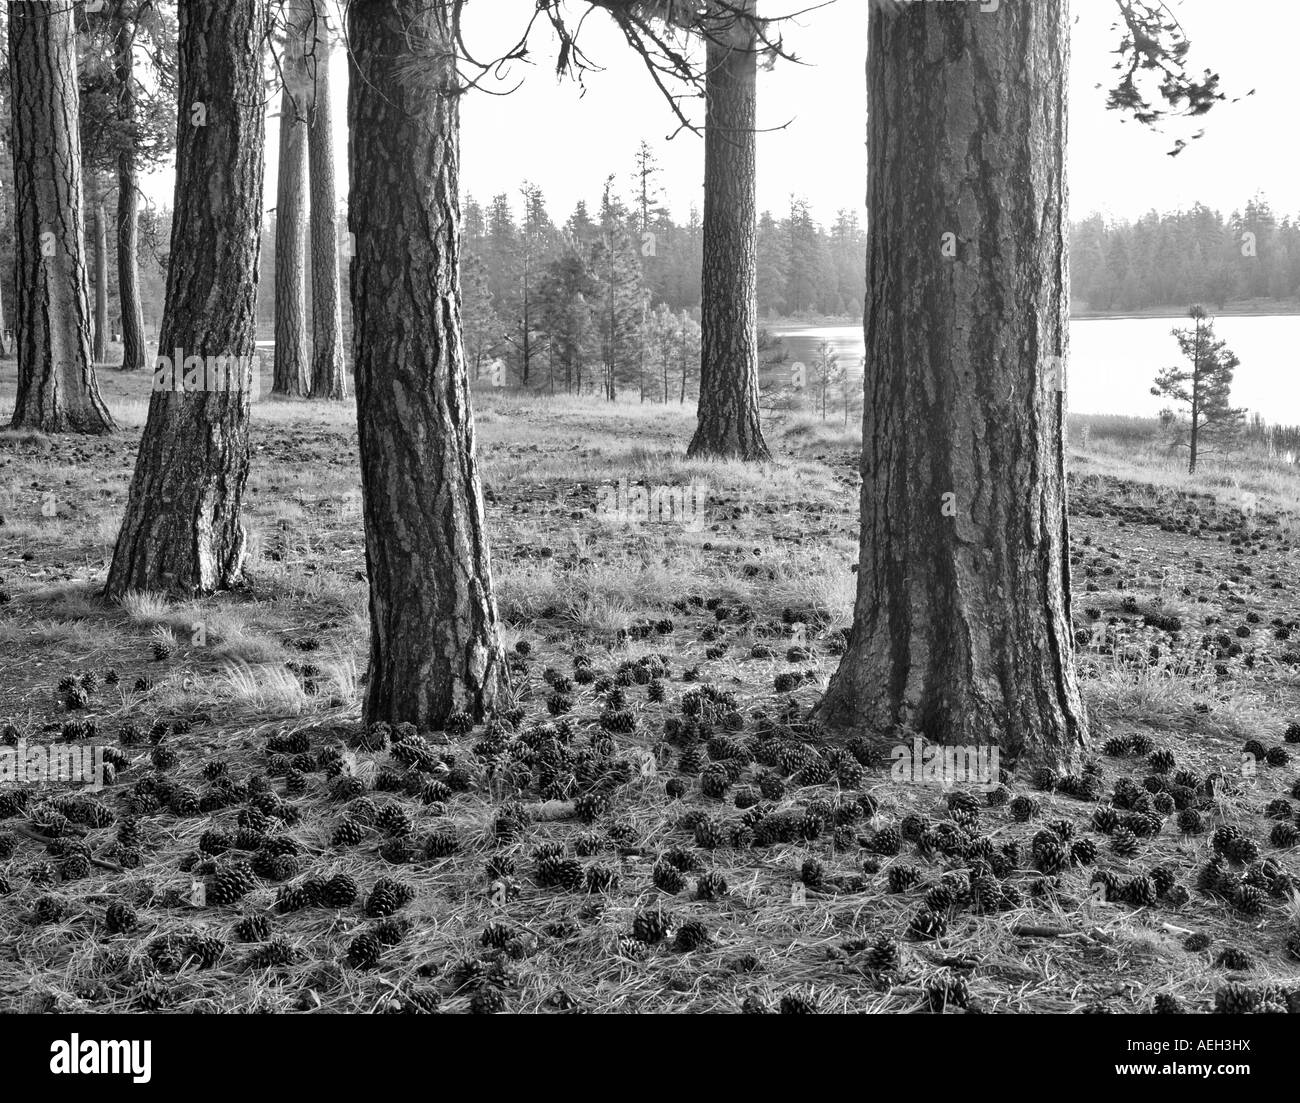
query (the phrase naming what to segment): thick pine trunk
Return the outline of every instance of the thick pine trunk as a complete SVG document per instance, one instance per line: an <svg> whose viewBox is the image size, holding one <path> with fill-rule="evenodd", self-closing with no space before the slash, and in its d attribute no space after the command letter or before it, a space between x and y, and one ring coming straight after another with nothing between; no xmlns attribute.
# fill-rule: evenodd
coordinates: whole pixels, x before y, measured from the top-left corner
<svg viewBox="0 0 1300 1103"><path fill-rule="evenodd" d="M341 399L348 397L344 358L340 286L337 201L329 65L333 44L331 33L323 16L318 12L313 19L311 35L314 47L308 68L311 95L308 124L309 167L311 204L310 209L313 349L311 391L312 398Z"/></svg>
<svg viewBox="0 0 1300 1103"><path fill-rule="evenodd" d="M11 427L52 432L106 433L116 428L100 394L91 356L79 126L75 31L71 5L9 3L9 29L15 218L16 344L19 382Z"/></svg>
<svg viewBox="0 0 1300 1103"><path fill-rule="evenodd" d="M155 370L153 395L106 589L116 599L130 591L157 591L180 595L209 592L237 581L246 543L239 512L249 464L249 402L255 379L255 302L263 192L264 122L260 91L266 18L263 0L183 0L179 7L179 109L176 181L166 300L160 338L160 358L232 358L231 380L206 372L198 390L183 378L174 390L164 361Z"/></svg>
<svg viewBox="0 0 1300 1103"><path fill-rule="evenodd" d="M103 182L96 176L92 183L94 194L93 234L94 294L94 320L92 357L95 364L104 364L107 358L109 315L108 292L108 245L107 218Z"/></svg>
<svg viewBox="0 0 1300 1103"><path fill-rule="evenodd" d="M349 90L350 186L349 218L356 242L351 274L355 368L370 594L371 651L365 717L438 728L455 709L480 717L491 709L507 677L499 638L461 332L458 96L448 4L417 0L366 0L349 8L352 77Z"/></svg>
<svg viewBox="0 0 1300 1103"><path fill-rule="evenodd" d="M306 206L308 154L303 14L296 0L285 5L286 31L282 62L283 85L279 121L279 158L276 213L276 245L274 283L275 343L273 393L301 397L309 393L310 381L307 353L305 258L308 228Z"/></svg>
<svg viewBox="0 0 1300 1103"><path fill-rule="evenodd" d="M125 148L119 153L117 174L118 190L116 216L117 254L117 272L123 348L122 370L131 371L144 369L147 358L138 272L139 235L138 230L138 170L134 148ZM136 112L136 96L133 59L133 36L130 22L119 18L115 33L115 77L118 83L123 124L133 125Z"/></svg>
<svg viewBox="0 0 1300 1103"><path fill-rule="evenodd" d="M917 4L871 15L868 72L869 156L869 238L861 540L856 609L848 650L818 711L834 728L911 729L946 744L998 746L1012 758L1067 763L1086 741L1086 725L1073 665L1063 435L1063 368L1068 336L1068 232L1065 173L1068 24L1066 0L1041 0L982 13L973 5Z"/></svg>
<svg viewBox="0 0 1300 1103"><path fill-rule="evenodd" d="M0 267L0 358L8 357L7 326L5 304L5 292L9 281L10 273ZM3 175L0 175L0 219L7 219L7 210L3 190L6 180ZM0 145L4 138L0 137Z"/></svg>
<svg viewBox="0 0 1300 1103"><path fill-rule="evenodd" d="M770 459L759 418L757 360L757 251L755 134L757 57L754 29L739 22L723 42L710 40L707 49L705 159L704 256L702 272L702 356L697 428L687 454L757 461Z"/></svg>

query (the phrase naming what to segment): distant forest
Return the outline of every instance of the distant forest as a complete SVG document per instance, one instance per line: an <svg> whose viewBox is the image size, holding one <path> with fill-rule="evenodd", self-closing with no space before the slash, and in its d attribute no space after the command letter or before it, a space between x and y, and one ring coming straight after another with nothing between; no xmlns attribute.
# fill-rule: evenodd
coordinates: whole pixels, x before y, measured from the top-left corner
<svg viewBox="0 0 1300 1103"><path fill-rule="evenodd" d="M503 385L604 392L610 398L630 389L653 399L680 401L693 395L697 377L703 215L693 203L682 219L671 215L659 190L653 152L644 144L629 182L607 177L594 210L584 201L561 220L551 213L541 188L529 183L484 202L471 195L462 198L464 335L472 380ZM1227 216L1198 203L1186 211L1146 214L1135 221L1108 221L1097 213L1072 226L1072 301L1077 312L1121 313L1161 308L1180 313L1197 301L1216 311L1240 300L1294 310L1300 297L1300 219L1277 214L1258 196ZM764 320L858 318L865 295L865 228L856 211L841 210L827 223L815 218L806 200L792 196L786 209L761 213L758 234L758 304ZM170 211L147 208L141 212L141 290L147 326L154 334L161 311L170 232ZM273 330L275 223L271 213L263 235L258 330L268 338ZM7 317L12 317L13 230L7 212L0 210L0 286ZM346 259L343 267L345 332L351 331ZM108 280L110 318L117 318L116 279ZM115 235L108 234L108 272L115 272Z"/></svg>
<svg viewBox="0 0 1300 1103"><path fill-rule="evenodd" d="M1134 222L1106 222L1098 213L1071 227L1072 297L1076 307L1101 312L1125 312L1164 306L1182 308L1198 302L1219 310L1237 300L1268 300L1293 303L1300 298L1300 220L1277 216L1264 198L1258 196L1226 218L1198 202L1189 211L1160 214L1152 210Z"/></svg>

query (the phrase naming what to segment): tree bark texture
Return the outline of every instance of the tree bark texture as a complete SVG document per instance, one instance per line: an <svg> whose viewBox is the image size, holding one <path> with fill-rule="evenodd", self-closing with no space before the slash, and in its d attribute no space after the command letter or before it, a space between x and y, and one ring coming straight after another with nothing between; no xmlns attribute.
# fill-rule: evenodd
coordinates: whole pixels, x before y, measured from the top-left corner
<svg viewBox="0 0 1300 1103"><path fill-rule="evenodd" d="M306 396L311 388L307 350L305 261L308 232L306 201L308 154L307 119L307 84L304 57L305 23L301 0L293 0L284 7L286 22L281 74L283 82L279 120L279 164L277 185L275 270L274 277L275 351L272 393L290 396Z"/></svg>
<svg viewBox="0 0 1300 1103"><path fill-rule="evenodd" d="M974 5L915 4L871 13L868 73L869 155L869 238L860 556L855 616L847 651L819 709L831 726L881 730L905 728L946 744L998 746L1012 757L1066 764L1086 742L1086 724L1073 664L1063 431L1064 371L1068 334L1068 230L1065 175L1068 0L1042 0L983 13Z"/></svg>
<svg viewBox="0 0 1300 1103"><path fill-rule="evenodd" d="M507 676L499 638L461 328L459 170L459 117L450 6L438 0L361 0L349 9L352 74L349 93L350 187L349 219L356 243L351 272L356 386L370 592L371 649L366 718L438 728L458 709L478 718L490 710Z"/></svg>
<svg viewBox="0 0 1300 1103"><path fill-rule="evenodd" d="M11 427L54 433L73 432L96 434L113 431L115 424L101 397L91 357L80 136L75 34L72 5L10 2L8 28L11 92L15 218L15 330L19 380Z"/></svg>
<svg viewBox="0 0 1300 1103"><path fill-rule="evenodd" d="M139 286L139 265L138 167L134 149L126 148L118 155L118 188L116 218L117 250L117 272L123 348L122 370L131 371L144 369L147 359L142 305ZM123 122L131 126L135 120L137 98L135 87L132 28L127 20L119 18L115 30L115 75L118 82Z"/></svg>
<svg viewBox="0 0 1300 1103"><path fill-rule="evenodd" d="M152 398L106 589L116 599L130 591L153 591L185 596L230 586L239 579L246 541L239 513L249 464L249 409L255 376L255 303L263 196L264 110L261 87L266 15L263 0L181 0L179 7L179 73L177 169L166 298ZM191 389L187 378L173 388L167 358L180 370L190 358L228 360L231 375L225 378L205 369L200 387Z"/></svg>
<svg viewBox="0 0 1300 1103"><path fill-rule="evenodd" d="M757 461L771 459L759 419L757 357L756 106L757 53L754 29L737 23L726 42L709 41L707 51L705 143L705 189L702 285L702 344L700 390L696 429L687 454Z"/></svg>
<svg viewBox="0 0 1300 1103"><path fill-rule="evenodd" d="M95 364L106 363L107 354L109 319L108 286L108 234L103 181L96 176L91 180L94 197L93 220L93 248L92 253L95 273L94 280L94 320L92 357Z"/></svg>
<svg viewBox="0 0 1300 1103"><path fill-rule="evenodd" d="M311 392L312 398L341 399L348 397L344 356L339 261L338 216L331 102L330 61L333 50L332 34L322 12L316 11L312 20L310 32L311 50L307 63L310 97L308 117L312 307L313 342Z"/></svg>

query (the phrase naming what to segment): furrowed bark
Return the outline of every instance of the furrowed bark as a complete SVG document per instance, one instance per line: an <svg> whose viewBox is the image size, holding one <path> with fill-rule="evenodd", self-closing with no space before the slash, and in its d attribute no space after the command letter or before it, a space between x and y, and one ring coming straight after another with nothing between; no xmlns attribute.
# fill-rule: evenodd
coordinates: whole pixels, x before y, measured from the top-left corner
<svg viewBox="0 0 1300 1103"><path fill-rule="evenodd" d="M15 331L19 379L11 427L54 433L72 432L92 434L111 432L116 426L101 397L91 356L80 140L75 31L71 5L10 3L8 33L11 86L15 220Z"/></svg>
<svg viewBox="0 0 1300 1103"><path fill-rule="evenodd" d="M311 205L310 222L311 246L313 350L311 380L312 398L343 399L348 397L344 355L340 285L337 202L329 64L333 49L332 35L321 12L316 12L311 25L312 55L308 67L310 94L308 137Z"/></svg>
<svg viewBox="0 0 1300 1103"><path fill-rule="evenodd" d="M1012 757L1068 764L1086 742L1086 723L1073 665L1063 426L1063 365L1068 343L1068 232L1065 171L1068 20L1066 0L1044 0L983 13L972 5L917 4L872 13L868 86L869 130L869 239L861 541L856 608L848 649L818 712L831 726L881 730L907 728L949 745L997 745Z"/></svg>
<svg viewBox="0 0 1300 1103"><path fill-rule="evenodd" d="M364 0L349 9L352 78L349 91L350 187L349 219L356 243L351 273L355 368L370 595L371 648L365 717L439 728L456 709L478 717L490 711L507 677L499 639L461 329L458 94L448 5L437 0Z"/></svg>
<svg viewBox="0 0 1300 1103"><path fill-rule="evenodd" d="M154 388L121 529L106 586L106 595L116 599L131 591L155 591L181 596L232 586L239 578L247 539L239 516L249 460L249 410L255 372L255 302L263 195L264 111L261 88L266 16L263 0L182 0L179 9L179 75L177 164L170 263ZM185 361L193 357L201 364L199 386L191 389ZM171 375L168 357L180 375Z"/></svg>
<svg viewBox="0 0 1300 1103"><path fill-rule="evenodd" d="M138 170L134 149L127 147L118 156L118 190L116 216L117 250L117 272L122 332L123 356L120 370L133 371L145 368L147 357L138 271L139 238L138 193ZM135 119L136 99L131 26L126 20L119 20L116 27L115 48L115 75L119 85L123 121L129 125Z"/></svg>
<svg viewBox="0 0 1300 1103"><path fill-rule="evenodd" d="M687 454L758 461L770 459L759 418L757 360L757 232L756 209L756 36L751 26L740 22L731 29L730 42L709 41L707 48L705 154L704 256L702 274L702 345L698 424Z"/></svg>
<svg viewBox="0 0 1300 1103"><path fill-rule="evenodd" d="M103 181L96 178L91 182L94 193L93 221L92 225L94 246L92 253L95 273L94 286L94 317L92 358L95 364L103 364L107 358L109 316L108 301L108 236Z"/></svg>
<svg viewBox="0 0 1300 1103"><path fill-rule="evenodd" d="M304 259L307 243L306 193L308 154L303 28L304 17L299 0L285 4L286 29L282 61L283 84L279 120L279 164L277 184L275 271L274 275L275 351L273 393L288 396L305 396L311 388L307 354L306 293Z"/></svg>

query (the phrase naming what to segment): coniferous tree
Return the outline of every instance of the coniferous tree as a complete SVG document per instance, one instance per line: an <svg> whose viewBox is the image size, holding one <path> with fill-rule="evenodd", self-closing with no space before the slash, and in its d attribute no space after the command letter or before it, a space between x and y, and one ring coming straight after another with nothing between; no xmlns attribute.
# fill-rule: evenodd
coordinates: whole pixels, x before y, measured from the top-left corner
<svg viewBox="0 0 1300 1103"><path fill-rule="evenodd" d="M909 729L943 744L1000 747L1008 756L1059 764L1073 762L1086 742L1085 716L1073 665L1065 498L1063 369L1068 313L1065 120L1069 23L1066 0L1042 0L981 12L971 5L912 4L871 9L868 72L868 286L860 550L854 618L847 649L817 713L830 726L876 731ZM913 136L906 159L892 155L900 133ZM981 150L982 171L970 172L969 149ZM1033 180L1034 187L1006 189L1010 179Z"/></svg>
<svg viewBox="0 0 1300 1103"><path fill-rule="evenodd" d="M173 362L157 374L105 593L115 599L133 591L188 595L232 586L240 579L247 542L240 511L249 462L249 421L256 348L255 301L262 212L265 133L260 91L267 20L263 0L188 0L179 7L179 87L174 211L160 354Z"/></svg>
<svg viewBox="0 0 1300 1103"><path fill-rule="evenodd" d="M347 397L342 322L342 299L340 286L338 204L334 158L334 136L330 68L335 46L335 34L325 0L312 0L303 28L307 51L304 61L304 89L307 135L310 206L310 260L312 320L312 356L310 393L312 397L339 400Z"/></svg>
<svg viewBox="0 0 1300 1103"><path fill-rule="evenodd" d="M309 236L307 208L309 77L306 62L306 38L312 0L283 0L280 70L279 149L275 220L276 236L274 275L275 335L273 393L288 396L306 396L312 387L307 345L305 258Z"/></svg>
<svg viewBox="0 0 1300 1103"><path fill-rule="evenodd" d="M707 34L703 255L701 294L702 355L697 425L687 455L760 461L771 457L762 432L758 409L757 302L756 118L759 29L755 22L757 0L740 0L736 5L710 0L704 11L717 22Z"/></svg>
<svg viewBox="0 0 1300 1103"><path fill-rule="evenodd" d="M539 287L539 322L546 333L557 366L562 369L565 393L571 393L575 388L581 394L585 366L592 356L596 341L596 329L592 303L598 301L599 287L587 262L585 252L579 244L571 242L560 256L549 264L542 277Z"/></svg>
<svg viewBox="0 0 1300 1103"><path fill-rule="evenodd" d="M108 274L109 270L106 192L103 181L95 173L91 173L88 190L92 209L91 227L92 241L91 255L93 271L93 295L92 358L97 365L106 362L109 336L109 305Z"/></svg>
<svg viewBox="0 0 1300 1103"><path fill-rule="evenodd" d="M101 397L91 356L86 263L84 250L85 230L75 34L72 5L9 3L8 37L13 149L15 232L16 333L18 385L11 427L49 432L106 433L116 427Z"/></svg>
<svg viewBox="0 0 1300 1103"><path fill-rule="evenodd" d="M462 261L461 280L463 299L462 324L463 338L470 378L476 383L481 380L483 369L494 360L496 353L503 341L503 323L495 311L485 264L479 255L466 252Z"/></svg>
<svg viewBox="0 0 1300 1103"><path fill-rule="evenodd" d="M641 334L640 325L644 300L638 251L628 227L627 211L613 189L613 176L606 180L600 212L600 236L593 250L590 267L599 285L599 301L593 305L601 350L603 393L612 402L617 398L620 383L628 379L638 363Z"/></svg>
<svg viewBox="0 0 1300 1103"><path fill-rule="evenodd" d="M104 233L106 254L110 237L116 253L116 295L123 353L121 370L143 370L148 360L140 282L140 172L169 158L175 149L176 19L175 8L139 0L108 0L97 8L82 7L84 46L79 55L82 149L87 178L95 182L95 220L108 222L107 198L116 191L112 234ZM108 314L109 282L106 278L102 294L96 287L96 314ZM103 346L96 340L96 359L102 359ZM101 234L97 224L95 237L97 253Z"/></svg>
<svg viewBox="0 0 1300 1103"><path fill-rule="evenodd" d="M508 340L517 355L520 385L528 387L532 381L534 359L537 355L537 278L546 262L553 230L541 189L526 181L521 188L522 218L518 236L518 249L515 257L517 278L511 299L514 320L509 332Z"/></svg>
<svg viewBox="0 0 1300 1103"><path fill-rule="evenodd" d="M1189 422L1186 446L1189 450L1189 474L1194 474L1206 440L1223 445L1244 422L1244 410L1230 406L1230 394L1235 370L1241 362L1226 346L1226 341L1216 337L1213 320L1199 304L1189 311L1192 327L1172 330L1184 358L1190 362L1190 367L1169 367L1162 370L1151 389L1153 395L1166 397L1187 407Z"/></svg>
<svg viewBox="0 0 1300 1103"><path fill-rule="evenodd" d="M459 5L443 0L387 0L351 4L347 12L352 71L348 102L351 192L348 217L356 240L351 275L355 333L355 370L370 600L370 663L364 714L369 721L407 722L439 730L455 712L479 719L492 710L507 679L494 598L460 317L459 108L463 87L456 71Z"/></svg>

